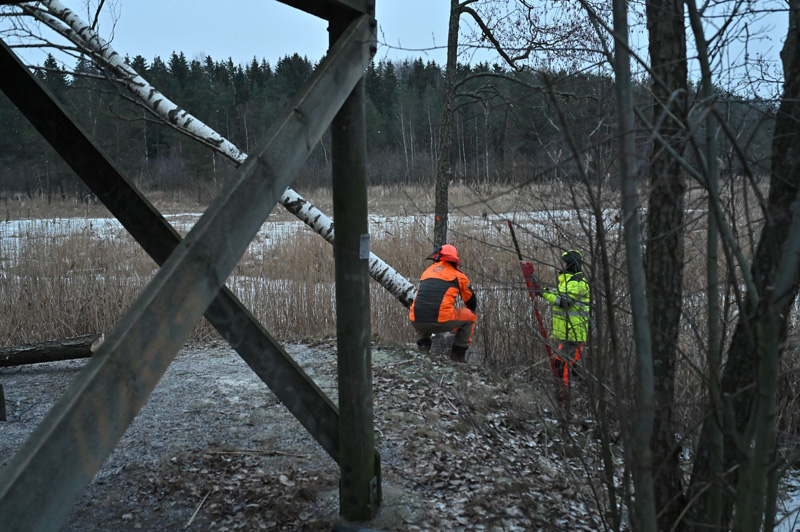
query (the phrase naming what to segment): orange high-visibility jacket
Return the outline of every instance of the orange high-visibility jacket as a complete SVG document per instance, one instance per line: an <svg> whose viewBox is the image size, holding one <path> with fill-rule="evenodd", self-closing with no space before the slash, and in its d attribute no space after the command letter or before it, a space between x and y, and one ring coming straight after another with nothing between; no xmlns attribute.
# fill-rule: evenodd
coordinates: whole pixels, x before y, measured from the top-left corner
<svg viewBox="0 0 800 532"><path fill-rule="evenodd" d="M466 275L449 262L439 261L430 266L423 272L418 290L414 302L411 307L409 317L411 321L426 323L446 322L454 320L456 315L455 306L456 299L459 295L467 307L474 312L477 306L477 300L469 284L469 280Z"/></svg>

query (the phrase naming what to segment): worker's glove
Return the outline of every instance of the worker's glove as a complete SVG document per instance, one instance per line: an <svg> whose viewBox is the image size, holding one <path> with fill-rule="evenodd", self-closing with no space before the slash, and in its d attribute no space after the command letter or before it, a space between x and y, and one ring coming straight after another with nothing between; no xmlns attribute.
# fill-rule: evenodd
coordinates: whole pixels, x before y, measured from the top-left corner
<svg viewBox="0 0 800 532"><path fill-rule="evenodd" d="M572 299L568 296L564 294L559 294L555 300L553 304L561 308L566 309L573 305Z"/></svg>
<svg viewBox="0 0 800 532"><path fill-rule="evenodd" d="M538 283L533 283L531 287L531 289L534 295L541 297L542 296L544 291L544 287Z"/></svg>

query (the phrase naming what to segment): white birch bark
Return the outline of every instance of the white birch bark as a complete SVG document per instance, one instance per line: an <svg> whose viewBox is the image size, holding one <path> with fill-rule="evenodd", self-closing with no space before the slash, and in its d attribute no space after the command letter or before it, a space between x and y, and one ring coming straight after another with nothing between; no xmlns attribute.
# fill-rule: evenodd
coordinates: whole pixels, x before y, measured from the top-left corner
<svg viewBox="0 0 800 532"><path fill-rule="evenodd" d="M21 5L24 11L72 42L77 47L88 54L108 72L112 80L121 85L146 107L171 126L210 147L240 165L248 156L214 130L167 98L140 75L101 37L73 11L58 0L44 0L36 7ZM292 189L287 187L279 202L289 211L329 242L334 243L334 224L333 220ZM370 252L369 265L370 275L404 305L409 308L413 300L415 288L410 282L374 253Z"/></svg>

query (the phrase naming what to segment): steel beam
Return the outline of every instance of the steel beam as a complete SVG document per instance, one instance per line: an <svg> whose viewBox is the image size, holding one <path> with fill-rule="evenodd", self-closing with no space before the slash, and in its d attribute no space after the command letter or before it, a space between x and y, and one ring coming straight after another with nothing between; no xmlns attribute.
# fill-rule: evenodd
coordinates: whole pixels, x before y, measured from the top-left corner
<svg viewBox="0 0 800 532"><path fill-rule="evenodd" d="M239 168L236 175L172 253L128 313L120 321L97 352L4 470L0 482L0 519L7 530L58 530L71 508L124 433L206 309L211 304L255 234L362 75L370 59L371 33L368 16L362 16L351 24L292 102L291 108L269 131L264 145ZM52 492L47 498L30 497L31 493Z"/></svg>

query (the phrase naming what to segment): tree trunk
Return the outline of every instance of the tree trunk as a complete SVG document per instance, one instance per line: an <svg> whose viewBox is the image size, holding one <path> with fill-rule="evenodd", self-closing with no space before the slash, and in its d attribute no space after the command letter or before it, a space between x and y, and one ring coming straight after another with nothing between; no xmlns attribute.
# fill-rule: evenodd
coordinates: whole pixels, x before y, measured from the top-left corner
<svg viewBox="0 0 800 532"><path fill-rule="evenodd" d="M449 208L448 204L449 186L452 176L452 123L453 115L452 104L455 97L455 79L456 74L459 21L461 13L461 7L458 0L451 0L448 35L447 58L442 106L442 115L440 127L435 193L434 247L447 243L448 215Z"/></svg>
<svg viewBox="0 0 800 532"><path fill-rule="evenodd" d="M800 218L796 213L800 211L800 147L796 140L800 134L800 54L797 49L799 0L791 0L789 32L782 53L785 83L783 96L777 113L772 146L772 169L765 221L754 255L751 270L755 290L748 292L730 346L722 382L722 394L730 400L726 406L732 418L725 426L725 470L737 465L725 482L736 486L740 496L734 501L729 494L725 501L724 516L731 516L734 504L736 508L736 530L744 530L761 520L765 506L764 499L768 457L774 445L774 407L777 384L776 364L787 338L787 322L800 280L797 267L789 271L788 261L797 259ZM711 444L704 431L698 446L692 479L692 490L699 493L698 508L702 508L703 487L713 480L710 475ZM787 276L791 277L787 282L780 282Z"/></svg>
<svg viewBox="0 0 800 532"><path fill-rule="evenodd" d="M484 151L484 169L485 183L488 184L490 180L489 140L489 118L490 108L488 102L484 102Z"/></svg>
<svg viewBox="0 0 800 532"><path fill-rule="evenodd" d="M721 529L724 523L722 498L725 487L722 481L724 468L723 458L724 446L722 427L723 410L720 388L722 360L722 344L719 275L719 237L721 220L715 214L720 208L718 173L716 161L716 138L719 127L713 115L709 112L706 119L704 162L701 169L705 177L708 194L708 213L707 260L708 338L707 350L708 372L705 379L708 383L707 398L704 408L705 418L701 431L709 443L709 478L714 479L708 487L707 492L691 509L690 518L694 521L703 520L715 529ZM710 57L701 17L694 0L687 0L686 4L696 45L697 53L702 75L701 97L707 110L713 109L715 99ZM691 484L686 495L686 500L694 498Z"/></svg>
<svg viewBox="0 0 800 532"><path fill-rule="evenodd" d="M656 507L659 513L659 530L671 530L679 519L683 507L682 476L679 459L680 445L676 442L673 417L675 365L682 305L682 284L684 264L684 202L686 187L684 173L676 157L682 154L686 143L687 97L687 70L685 25L682 2L671 0L649 0L646 4L647 24L649 32L649 49L653 80L652 93L657 133L676 154L670 154L658 141L654 144L649 176L650 194L647 215L647 242L645 256L646 287L653 352L653 371L656 407L651 445L653 454Z"/></svg>
<svg viewBox="0 0 800 532"><path fill-rule="evenodd" d="M92 357L92 355L102 343L104 338L102 334L91 334L67 339L10 347L0 348L0 367L7 367Z"/></svg>
<svg viewBox="0 0 800 532"><path fill-rule="evenodd" d="M405 125L402 105L401 103L398 115L400 124L400 129L402 142L402 146L405 164L406 172L405 178L407 184L410 183L410 175L411 175L406 137Z"/></svg>
<svg viewBox="0 0 800 532"><path fill-rule="evenodd" d="M636 164L633 111L633 93L630 69L630 55L628 51L627 0L613 0L613 13L615 40L614 64L620 137L619 141L621 154L620 163L622 190L622 205L624 224L624 236L633 319L633 328L636 350L636 374L637 378L635 420L630 428L633 447L632 470L635 484L634 523L636 530L656 531L656 512L652 470L653 463L650 445L653 426L654 397L652 353L645 285L645 277L640 243L641 229L638 210L640 206L636 183Z"/></svg>

